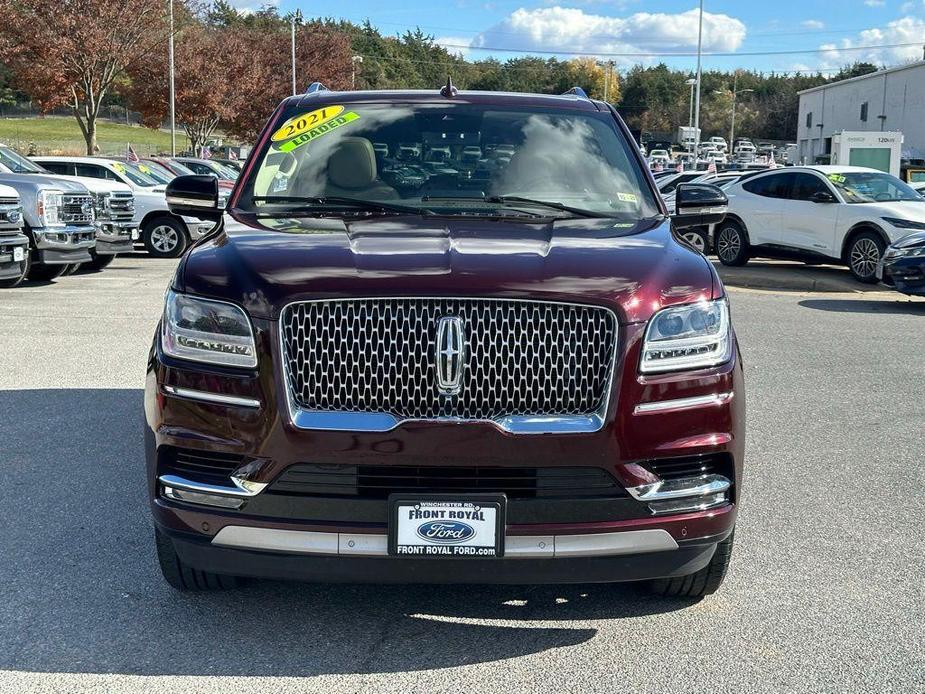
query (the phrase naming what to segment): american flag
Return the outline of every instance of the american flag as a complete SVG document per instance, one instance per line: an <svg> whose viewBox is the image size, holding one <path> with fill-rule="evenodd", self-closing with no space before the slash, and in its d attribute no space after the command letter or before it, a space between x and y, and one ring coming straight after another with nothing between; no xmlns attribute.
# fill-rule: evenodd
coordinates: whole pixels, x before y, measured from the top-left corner
<svg viewBox="0 0 925 694"><path fill-rule="evenodd" d="M711 160L707 170L708 173L715 174L717 173L717 168L715 160Z"/></svg>
<svg viewBox="0 0 925 694"><path fill-rule="evenodd" d="M229 160L236 161L238 160L238 157L234 150L229 150L228 156Z"/></svg>
<svg viewBox="0 0 925 694"><path fill-rule="evenodd" d="M663 171L663 167L661 163L657 161L653 169L654 172L661 172Z"/></svg>
<svg viewBox="0 0 925 694"><path fill-rule="evenodd" d="M770 159L768 167L770 169L774 169L778 168L777 162L776 161L772 155Z"/></svg>
<svg viewBox="0 0 925 694"><path fill-rule="evenodd" d="M204 145L200 147L199 158L204 159L210 159L211 155L210 148Z"/></svg>
<svg viewBox="0 0 925 694"><path fill-rule="evenodd" d="M683 173L684 171L684 163L683 161L679 161L676 167L676 172L679 173Z"/></svg>
<svg viewBox="0 0 925 694"><path fill-rule="evenodd" d="M131 145L127 143L127 152L126 157L127 161L134 163L139 163L140 159L135 151Z"/></svg>

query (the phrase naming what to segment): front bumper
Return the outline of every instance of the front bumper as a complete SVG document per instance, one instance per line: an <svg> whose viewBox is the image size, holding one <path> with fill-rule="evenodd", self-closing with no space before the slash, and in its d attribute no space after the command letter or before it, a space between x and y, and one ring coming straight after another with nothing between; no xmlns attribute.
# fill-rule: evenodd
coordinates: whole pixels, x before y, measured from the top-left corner
<svg viewBox="0 0 925 694"><path fill-rule="evenodd" d="M23 264L28 257L30 251L28 237L20 233L0 235L0 279L14 279L22 275Z"/></svg>
<svg viewBox="0 0 925 694"><path fill-rule="evenodd" d="M885 257L881 259L877 269L877 276L879 280L904 294L925 296L925 256L900 256L891 258Z"/></svg>
<svg viewBox="0 0 925 694"><path fill-rule="evenodd" d="M138 225L133 221L113 221L97 220L96 244L95 251L96 255L113 255L121 253L131 252L134 248L134 243L139 237Z"/></svg>
<svg viewBox="0 0 925 694"><path fill-rule="evenodd" d="M90 250L96 247L96 231L94 227L89 225L81 226L67 226L59 228L45 228L33 230L34 245L37 251L35 258L35 263L47 265L81 263L92 260Z"/></svg>

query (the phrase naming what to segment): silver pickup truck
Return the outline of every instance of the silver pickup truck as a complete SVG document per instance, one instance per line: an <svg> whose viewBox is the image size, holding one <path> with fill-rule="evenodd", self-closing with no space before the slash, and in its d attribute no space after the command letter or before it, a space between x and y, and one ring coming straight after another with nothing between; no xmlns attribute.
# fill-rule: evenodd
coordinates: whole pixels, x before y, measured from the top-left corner
<svg viewBox="0 0 925 694"><path fill-rule="evenodd" d="M0 185L0 288L14 287L22 281L28 268L29 260L29 238L22 233L23 219L19 196L15 189L4 185Z"/></svg>
<svg viewBox="0 0 925 694"><path fill-rule="evenodd" d="M28 278L38 280L49 280L58 277L73 264L79 264L93 261L90 252L96 245L96 230L94 223L93 196L82 184L64 179L27 174L0 173L0 183L15 189L19 195L24 219L24 231L29 238L30 246Z"/></svg>
<svg viewBox="0 0 925 694"><path fill-rule="evenodd" d="M10 173L38 175L53 179L79 183L88 189L92 196L94 209L94 224L96 228L96 247L90 250L91 260L87 265L99 271L110 264L117 254L131 252L139 235L139 226L136 220L135 197L130 187L118 181L89 176L62 176L47 170L37 163L0 143L0 173ZM76 269L76 265L68 269Z"/></svg>

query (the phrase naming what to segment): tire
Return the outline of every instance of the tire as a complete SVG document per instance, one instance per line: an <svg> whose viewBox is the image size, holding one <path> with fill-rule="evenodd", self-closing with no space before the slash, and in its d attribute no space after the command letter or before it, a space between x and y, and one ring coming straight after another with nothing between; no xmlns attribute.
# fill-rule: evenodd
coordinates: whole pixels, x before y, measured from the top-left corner
<svg viewBox="0 0 925 694"><path fill-rule="evenodd" d="M734 540L734 532L717 545L715 552L708 565L695 573L684 576L654 580L651 586L654 593L667 597L700 598L712 594L718 590L724 579L730 562Z"/></svg>
<svg viewBox="0 0 925 694"><path fill-rule="evenodd" d="M143 228L142 235L144 246L150 255L161 258L175 258L181 256L190 243L185 226L178 220L171 217L161 216L148 221Z"/></svg>
<svg viewBox="0 0 925 694"><path fill-rule="evenodd" d="M184 563L177 554L170 538L158 530L155 530L155 541L158 560L162 574L167 583L176 590L184 592L199 591L216 591L232 589L238 586L239 582L237 577L212 573L193 568Z"/></svg>
<svg viewBox="0 0 925 694"><path fill-rule="evenodd" d="M699 228L683 229L679 233L680 237L696 250L705 255L710 253L709 233L705 230Z"/></svg>
<svg viewBox="0 0 925 694"><path fill-rule="evenodd" d="M9 278L0 280L0 288L13 288L19 286L26 278L29 273L31 265L31 253L27 253L25 260L21 262L20 269L20 276L17 278Z"/></svg>
<svg viewBox="0 0 925 694"><path fill-rule="evenodd" d="M860 233L853 237L846 251L846 260L853 276L860 282L868 284L874 284L878 282L876 275L877 265L884 252L886 245L878 233L868 231Z"/></svg>
<svg viewBox="0 0 925 694"><path fill-rule="evenodd" d="M92 252L91 253L93 259L89 262L82 265L80 270L83 272L97 272L101 271L110 265L117 256L115 255L98 255Z"/></svg>
<svg viewBox="0 0 925 694"><path fill-rule="evenodd" d="M59 278L65 273L69 266L67 265L31 265L27 275L29 280L38 281L50 281Z"/></svg>
<svg viewBox="0 0 925 694"><path fill-rule="evenodd" d="M743 266L749 261L749 244L747 236L741 225L734 221L724 221L718 228L716 235L715 251L721 263L727 266Z"/></svg>
<svg viewBox="0 0 925 694"><path fill-rule="evenodd" d="M76 264L71 264L67 265L64 271L61 276L69 276L75 274L82 265L82 264L78 263Z"/></svg>

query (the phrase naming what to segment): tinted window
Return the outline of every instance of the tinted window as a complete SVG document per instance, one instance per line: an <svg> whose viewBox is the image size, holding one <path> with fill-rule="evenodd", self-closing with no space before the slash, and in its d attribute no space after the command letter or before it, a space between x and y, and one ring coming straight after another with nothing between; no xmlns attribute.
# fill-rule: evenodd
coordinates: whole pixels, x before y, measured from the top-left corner
<svg viewBox="0 0 925 694"><path fill-rule="evenodd" d="M104 179L116 180L116 176L103 167L95 164L77 164L77 175L95 178Z"/></svg>
<svg viewBox="0 0 925 694"><path fill-rule="evenodd" d="M43 162L42 164L43 168L52 173L60 175L73 175L74 166L64 162Z"/></svg>
<svg viewBox="0 0 925 694"><path fill-rule="evenodd" d="M810 201L814 193L821 192L832 194L824 182L818 177L808 173L797 173L793 175L793 183L790 195L792 200Z"/></svg>
<svg viewBox="0 0 925 694"><path fill-rule="evenodd" d="M190 169L196 174L201 175L214 175L214 172L207 166L197 162L188 162L188 161L183 164Z"/></svg>
<svg viewBox="0 0 925 694"><path fill-rule="evenodd" d="M743 184L743 188L748 192L765 197L778 198L783 198L787 196L791 174L782 173L765 176L761 176L750 180Z"/></svg>

